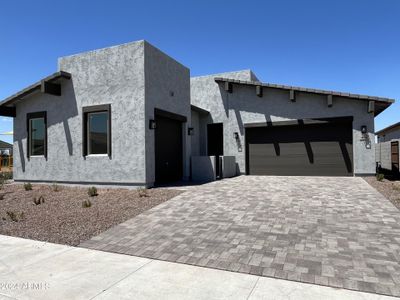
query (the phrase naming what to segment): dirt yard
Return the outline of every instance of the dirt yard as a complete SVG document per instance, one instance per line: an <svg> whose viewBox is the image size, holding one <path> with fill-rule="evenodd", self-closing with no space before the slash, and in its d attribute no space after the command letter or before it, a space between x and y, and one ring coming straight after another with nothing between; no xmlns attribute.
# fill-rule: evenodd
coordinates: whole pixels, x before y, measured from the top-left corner
<svg viewBox="0 0 400 300"><path fill-rule="evenodd" d="M400 181L398 180L390 180L386 179L386 178L381 181L379 181L374 177L364 177L365 182L366 181L373 187L388 199L400 210Z"/></svg>
<svg viewBox="0 0 400 300"><path fill-rule="evenodd" d="M0 192L0 234L70 245L77 245L81 242L86 240L153 207L178 195L180 191L165 189L151 189L143 191L123 189L98 189L98 195L93 197L88 196L88 188L47 185L34 185L32 190L26 191L23 184L5 184ZM91 207L83 207L82 201L90 200ZM35 204L34 199L39 203L40 196L44 198L44 203Z"/></svg>

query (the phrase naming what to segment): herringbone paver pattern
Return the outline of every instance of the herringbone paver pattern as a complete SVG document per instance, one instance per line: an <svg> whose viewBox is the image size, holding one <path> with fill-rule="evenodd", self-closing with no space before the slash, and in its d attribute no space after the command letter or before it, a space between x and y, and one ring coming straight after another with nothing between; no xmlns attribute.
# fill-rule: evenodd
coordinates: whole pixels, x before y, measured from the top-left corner
<svg viewBox="0 0 400 300"><path fill-rule="evenodd" d="M349 289L400 296L400 212L392 204L360 178L306 177L280 177L242 176L193 188L175 198L156 207L81 244L84 247L232 271L255 274Z"/></svg>

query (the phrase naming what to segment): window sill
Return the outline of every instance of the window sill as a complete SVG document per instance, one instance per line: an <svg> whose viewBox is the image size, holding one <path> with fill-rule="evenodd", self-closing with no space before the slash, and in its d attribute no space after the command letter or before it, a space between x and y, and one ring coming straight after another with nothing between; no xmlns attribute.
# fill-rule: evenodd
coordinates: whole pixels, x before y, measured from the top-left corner
<svg viewBox="0 0 400 300"><path fill-rule="evenodd" d="M45 158L45 156L43 155L30 155L29 158Z"/></svg>
<svg viewBox="0 0 400 300"><path fill-rule="evenodd" d="M86 157L107 157L110 155L106 154L90 154L88 155L84 156Z"/></svg>

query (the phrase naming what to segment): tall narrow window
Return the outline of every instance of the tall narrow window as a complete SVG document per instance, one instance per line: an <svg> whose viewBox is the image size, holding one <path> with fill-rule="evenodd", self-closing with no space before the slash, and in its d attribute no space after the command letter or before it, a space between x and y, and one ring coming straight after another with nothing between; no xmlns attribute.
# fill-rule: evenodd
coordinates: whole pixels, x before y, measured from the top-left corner
<svg viewBox="0 0 400 300"><path fill-rule="evenodd" d="M83 108L84 118L84 144L83 155L91 155L102 154L111 155L111 138L110 140L111 133L110 110L110 105L103 105L97 106Z"/></svg>
<svg viewBox="0 0 400 300"><path fill-rule="evenodd" d="M47 133L46 122L47 124L46 116L46 112L39 112L37 113L30 113L27 115L28 143L27 147L28 152L28 156L47 156Z"/></svg>
<svg viewBox="0 0 400 300"><path fill-rule="evenodd" d="M87 118L88 122L88 154L108 154L108 113L106 112L92 112L94 113L89 113Z"/></svg>

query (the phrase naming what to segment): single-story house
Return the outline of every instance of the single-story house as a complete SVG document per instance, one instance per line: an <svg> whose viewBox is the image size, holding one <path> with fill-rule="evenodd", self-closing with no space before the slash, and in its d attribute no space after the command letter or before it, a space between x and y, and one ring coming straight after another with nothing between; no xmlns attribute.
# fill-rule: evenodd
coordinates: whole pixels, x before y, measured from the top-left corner
<svg viewBox="0 0 400 300"><path fill-rule="evenodd" d="M395 123L387 127L376 132L375 134L377 138L378 143L383 142L391 141L393 139L400 139L400 122Z"/></svg>
<svg viewBox="0 0 400 300"><path fill-rule="evenodd" d="M0 140L0 155L8 155L6 156L12 155L13 149L13 145L4 141Z"/></svg>
<svg viewBox="0 0 400 300"><path fill-rule="evenodd" d="M226 177L239 174L276 175L352 176L375 174L374 117L391 105L395 100L386 98L273 84L260 82L252 71L246 70L191 78L189 69L144 40L60 58L58 62L58 71L0 102L0 115L14 117L14 177L16 181L28 181L149 186L163 182L204 178Z"/></svg>
<svg viewBox="0 0 400 300"><path fill-rule="evenodd" d="M399 152L400 134L400 121L383 129L376 132L375 134L378 142L376 146L376 162L378 168L384 171L390 171L395 174L399 174L400 158Z"/></svg>

